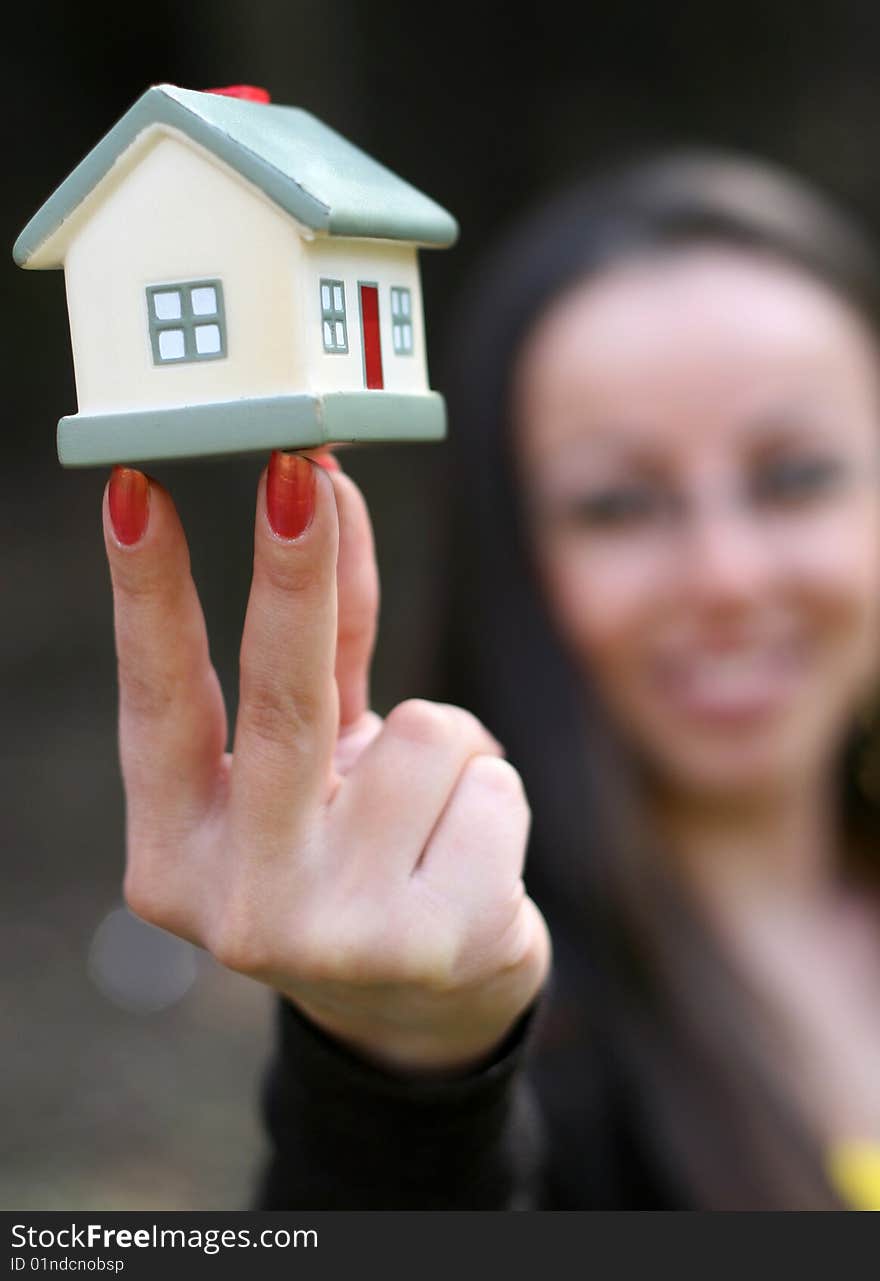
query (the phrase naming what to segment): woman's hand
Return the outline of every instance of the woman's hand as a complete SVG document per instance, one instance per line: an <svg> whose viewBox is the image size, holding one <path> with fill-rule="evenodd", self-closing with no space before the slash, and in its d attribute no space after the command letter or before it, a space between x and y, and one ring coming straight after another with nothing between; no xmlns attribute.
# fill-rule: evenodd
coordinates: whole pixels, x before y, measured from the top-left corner
<svg viewBox="0 0 880 1281"><path fill-rule="evenodd" d="M135 472L116 468L104 500L104 532L113 585L120 693L119 736L127 809L126 902L139 917L207 949L225 966L266 983L290 998L319 1026L379 1065L402 1072L465 1071L489 1055L536 994L549 970L550 948L546 927L521 880L530 815L519 778L483 725L461 708L415 700L402 703L383 722L368 709L368 674L378 617L378 582L370 523L364 500L351 479L295 455L275 454L258 485L253 579L240 652L240 700L232 754L225 751L228 725L180 522L166 489Z"/></svg>

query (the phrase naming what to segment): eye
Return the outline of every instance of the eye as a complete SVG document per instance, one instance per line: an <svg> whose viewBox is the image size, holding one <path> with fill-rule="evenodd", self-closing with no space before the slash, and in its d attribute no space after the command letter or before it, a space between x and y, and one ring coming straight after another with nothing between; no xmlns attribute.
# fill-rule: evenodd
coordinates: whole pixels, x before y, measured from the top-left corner
<svg viewBox="0 0 880 1281"><path fill-rule="evenodd" d="M668 498L665 494L650 486L630 485L621 485L579 496L567 505L567 518L570 523L591 528L627 528L654 522L666 516L670 506Z"/></svg>
<svg viewBox="0 0 880 1281"><path fill-rule="evenodd" d="M818 457L779 459L764 464L753 477L750 484L750 495L753 501L761 505L796 505L825 495L839 488L846 476L846 469L841 460L833 457Z"/></svg>

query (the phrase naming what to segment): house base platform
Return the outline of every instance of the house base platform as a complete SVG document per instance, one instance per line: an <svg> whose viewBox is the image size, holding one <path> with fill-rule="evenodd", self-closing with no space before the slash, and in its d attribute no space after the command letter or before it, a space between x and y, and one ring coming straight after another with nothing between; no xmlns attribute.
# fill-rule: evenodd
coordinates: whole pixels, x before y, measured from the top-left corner
<svg viewBox="0 0 880 1281"><path fill-rule="evenodd" d="M66 468L181 459L192 457L218 457L280 449L312 449L336 443L401 442L444 439L446 432L445 403L439 393L405 394L378 391L288 395L115 413L66 416L59 421L57 434L58 458Z"/></svg>

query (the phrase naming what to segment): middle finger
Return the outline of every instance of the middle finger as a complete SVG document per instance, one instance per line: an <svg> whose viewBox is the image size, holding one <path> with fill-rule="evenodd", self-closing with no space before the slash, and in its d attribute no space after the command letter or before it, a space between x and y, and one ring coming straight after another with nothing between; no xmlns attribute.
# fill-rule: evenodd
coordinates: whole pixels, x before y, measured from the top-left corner
<svg viewBox="0 0 880 1281"><path fill-rule="evenodd" d="M260 480L255 527L254 570L240 653L240 697L234 744L230 797L232 827L241 839L233 843L253 854L288 848L287 840L308 813L320 804L328 788L338 724L338 698L334 676L337 622L336 564L339 520L329 475L301 456L275 454Z"/></svg>

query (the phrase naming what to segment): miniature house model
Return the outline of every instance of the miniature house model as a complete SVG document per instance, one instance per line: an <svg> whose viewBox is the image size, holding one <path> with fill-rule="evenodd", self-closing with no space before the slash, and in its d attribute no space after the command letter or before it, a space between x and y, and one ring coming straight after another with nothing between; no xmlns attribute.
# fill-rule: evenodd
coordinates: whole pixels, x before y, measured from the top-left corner
<svg viewBox="0 0 880 1281"><path fill-rule="evenodd" d="M28 269L64 268L80 411L58 425L58 454L63 465L76 466L315 446L331 442L441 438L445 430L444 402L428 385L417 248L451 245L458 229L450 214L303 110L232 96L236 91L196 92L161 84L144 93L32 218L15 244L14 259Z"/></svg>

